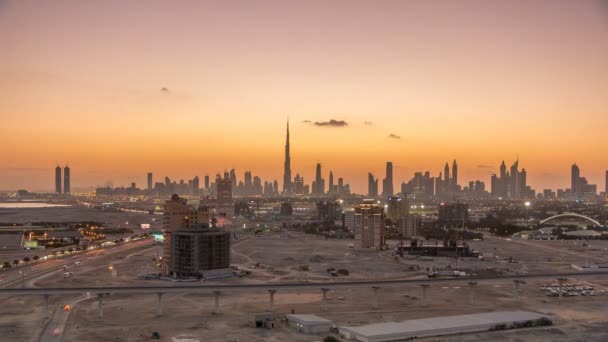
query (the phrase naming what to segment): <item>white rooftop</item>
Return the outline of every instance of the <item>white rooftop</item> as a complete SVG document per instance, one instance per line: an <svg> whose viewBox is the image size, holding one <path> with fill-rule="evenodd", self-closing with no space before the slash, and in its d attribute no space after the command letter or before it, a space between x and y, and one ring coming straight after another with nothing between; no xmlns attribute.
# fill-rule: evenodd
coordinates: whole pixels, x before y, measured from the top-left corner
<svg viewBox="0 0 608 342"><path fill-rule="evenodd" d="M378 323L361 326L349 327L350 326L339 327L340 333L345 332L355 336L361 341L392 341L402 339L408 336L436 336L461 332L474 331L481 331L486 329L485 327L501 324L539 319L547 316L533 312L519 311L503 311L501 312L493 312L453 316L449 316L421 319L410 320L401 322L394 322Z"/></svg>
<svg viewBox="0 0 608 342"><path fill-rule="evenodd" d="M287 314L286 317L288 320L292 320L304 325L317 324L330 324L333 322L331 321L326 319L315 315L309 314Z"/></svg>

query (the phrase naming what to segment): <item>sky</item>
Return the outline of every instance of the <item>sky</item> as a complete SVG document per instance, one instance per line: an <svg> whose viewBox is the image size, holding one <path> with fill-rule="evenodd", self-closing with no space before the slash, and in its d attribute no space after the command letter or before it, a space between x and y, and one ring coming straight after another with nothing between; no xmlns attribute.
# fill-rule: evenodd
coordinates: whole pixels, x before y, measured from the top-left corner
<svg viewBox="0 0 608 342"><path fill-rule="evenodd" d="M52 1L0 0L0 189L53 190L56 163L71 165L73 189L112 184L117 187L135 182L143 188L147 171L153 172L156 180L201 177L235 167L240 179L246 169L268 180L282 180L286 120L291 122L292 174L300 173L308 184L313 179L316 162L322 163L326 180L330 169L358 192L366 192L368 171L383 179L386 160L395 164L395 187L419 170L438 175L446 161L458 160L460 184L479 179L489 188L489 177L504 159L509 166L519 155L520 165L528 170L528 182L536 189L569 187L570 165L577 162L583 175L603 189L608 163L608 1L391 1L117 1Z"/></svg>

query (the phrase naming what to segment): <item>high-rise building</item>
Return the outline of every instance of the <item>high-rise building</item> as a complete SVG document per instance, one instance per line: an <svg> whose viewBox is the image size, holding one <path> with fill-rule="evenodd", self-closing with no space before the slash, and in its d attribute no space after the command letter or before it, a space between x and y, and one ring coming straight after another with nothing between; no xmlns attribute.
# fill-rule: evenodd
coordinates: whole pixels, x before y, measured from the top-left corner
<svg viewBox="0 0 608 342"><path fill-rule="evenodd" d="M70 169L68 165L67 164L64 168L63 173L64 171L64 193L66 194L70 194L71 190L70 171Z"/></svg>
<svg viewBox="0 0 608 342"><path fill-rule="evenodd" d="M294 194L299 195L303 195L304 193L304 179L298 173L294 179Z"/></svg>
<svg viewBox="0 0 608 342"><path fill-rule="evenodd" d="M607 196L608 194L608 169L605 174L605 192Z"/></svg>
<svg viewBox="0 0 608 342"><path fill-rule="evenodd" d="M575 195L579 195L580 194L580 190L578 189L579 185L580 174L580 170L576 163L572 165L571 170L571 193Z"/></svg>
<svg viewBox="0 0 608 342"><path fill-rule="evenodd" d="M430 176L430 172L426 171L424 174L421 172L415 172L414 177L406 183L402 183L401 190L402 193L407 199L409 195L415 199L422 200L428 200L432 199L435 194L435 179ZM440 176L437 180L442 181Z"/></svg>
<svg viewBox="0 0 608 342"><path fill-rule="evenodd" d="M355 207L355 222L354 226L355 239L360 242L362 248L375 248L380 250L386 248L386 235L385 216L383 208L379 206L372 200L367 200Z"/></svg>
<svg viewBox="0 0 608 342"><path fill-rule="evenodd" d="M321 196L325 195L325 180L322 178L321 173L321 164L317 162L316 169L316 174L314 182L313 180L313 184L312 195L315 196Z"/></svg>
<svg viewBox="0 0 608 342"><path fill-rule="evenodd" d="M399 232L403 238L408 239L414 238L417 234L418 223L420 219L418 215L414 214L409 214L400 217L398 221Z"/></svg>
<svg viewBox="0 0 608 342"><path fill-rule="evenodd" d="M458 168L456 160L454 160L452 166L451 188L452 193L453 192L458 191Z"/></svg>
<svg viewBox="0 0 608 342"><path fill-rule="evenodd" d="M234 168L233 167L230 171L230 176L231 184L233 191L235 191L237 187L237 178L236 173Z"/></svg>
<svg viewBox="0 0 608 342"><path fill-rule="evenodd" d="M148 190L152 190L153 186L153 176L152 172L148 172L147 175L147 188Z"/></svg>
<svg viewBox="0 0 608 342"><path fill-rule="evenodd" d="M62 192L62 170L60 166L58 164L57 167L55 169L55 191L57 194L61 194Z"/></svg>
<svg viewBox="0 0 608 342"><path fill-rule="evenodd" d="M592 198L597 195L597 185L593 184L589 184L586 178L580 176L580 170L577 164L573 164L571 170L571 188L570 192L572 199Z"/></svg>
<svg viewBox="0 0 608 342"><path fill-rule="evenodd" d="M500 166L500 178L496 175L492 175L491 181L491 193L494 198L510 199L531 198L535 197L534 192L527 184L527 173L525 169L519 170L519 160L517 159L511 166L508 172L504 160L502 162Z"/></svg>
<svg viewBox="0 0 608 342"><path fill-rule="evenodd" d="M330 169L329 177L329 181L328 194L335 194L334 189L334 182L333 173Z"/></svg>
<svg viewBox="0 0 608 342"><path fill-rule="evenodd" d="M287 195L292 194L291 171L290 164L290 145L289 126L289 122L288 120L287 125L286 141L285 150L284 171L283 184L283 193Z"/></svg>
<svg viewBox="0 0 608 342"><path fill-rule="evenodd" d="M216 182L216 195L217 201L220 206L232 206L232 183L228 172L224 172L224 176L223 178L217 173L215 184Z"/></svg>
<svg viewBox="0 0 608 342"><path fill-rule="evenodd" d="M386 177L383 181L383 191L382 195L386 198L386 197L393 196L394 191L393 180L393 166L392 162L388 161L386 165Z"/></svg>
<svg viewBox="0 0 608 342"><path fill-rule="evenodd" d="M197 176L195 176L192 181L192 195L198 197L200 194L200 184L199 177Z"/></svg>
<svg viewBox="0 0 608 342"><path fill-rule="evenodd" d="M372 199L374 199L378 197L378 179L374 177L373 173L368 173L368 197Z"/></svg>
<svg viewBox="0 0 608 342"><path fill-rule="evenodd" d="M209 175L205 175L204 180L204 186L205 190L209 190L210 183L210 179Z"/></svg>

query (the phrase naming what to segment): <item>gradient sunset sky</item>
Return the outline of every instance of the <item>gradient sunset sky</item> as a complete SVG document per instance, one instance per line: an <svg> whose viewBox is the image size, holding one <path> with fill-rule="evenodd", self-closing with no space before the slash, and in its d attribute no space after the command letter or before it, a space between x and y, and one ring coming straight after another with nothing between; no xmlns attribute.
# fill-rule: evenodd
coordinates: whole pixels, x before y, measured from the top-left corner
<svg viewBox="0 0 608 342"><path fill-rule="evenodd" d="M145 172L153 171L156 179L201 177L234 167L240 179L246 168L267 180L282 179L286 119L291 121L292 174L301 173L310 184L318 160L324 165L324 178L333 169L335 177L344 177L356 192L367 192L367 171L382 179L387 159L395 164L395 187L418 171L440 172L445 162L458 159L461 184L481 178L489 190L489 174L496 171L503 158L509 165L517 157L528 172L528 181L535 189L569 187L570 164L577 161L585 177L604 189L604 173L608 166L608 5L607 1L112 1L50 1L0 0L0 189L53 190L55 164L70 162L73 189L108 184L145 186ZM346 127L313 124L344 119Z"/></svg>

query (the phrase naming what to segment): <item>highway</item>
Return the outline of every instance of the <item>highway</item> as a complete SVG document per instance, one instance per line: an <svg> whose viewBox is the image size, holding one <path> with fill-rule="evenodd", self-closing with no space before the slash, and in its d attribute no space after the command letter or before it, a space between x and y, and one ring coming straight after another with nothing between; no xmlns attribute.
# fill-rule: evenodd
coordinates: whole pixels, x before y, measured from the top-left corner
<svg viewBox="0 0 608 342"><path fill-rule="evenodd" d="M340 282L322 282L314 283L310 282L298 283L237 284L190 285L144 286L103 287L37 288L0 288L0 295L54 295L77 294L127 294L150 293L184 293L203 292L219 290L223 291L232 290L241 292L246 291L254 292L267 289L300 289L325 287L330 288L347 287L387 287L405 285L418 285L423 284L464 282L477 281L475 282L537 279L577 278L599 276L608 276L608 271L599 271L595 272L578 272L534 274L511 276L470 277L448 278L430 278L395 280L379 280Z"/></svg>

